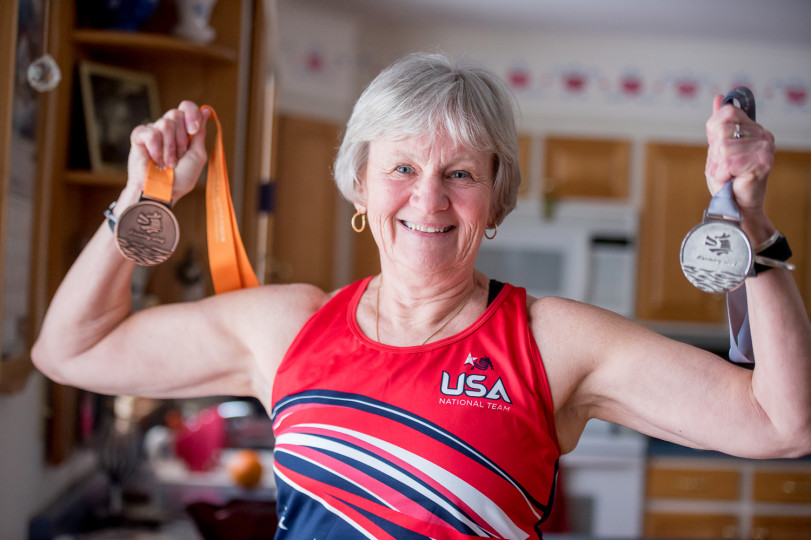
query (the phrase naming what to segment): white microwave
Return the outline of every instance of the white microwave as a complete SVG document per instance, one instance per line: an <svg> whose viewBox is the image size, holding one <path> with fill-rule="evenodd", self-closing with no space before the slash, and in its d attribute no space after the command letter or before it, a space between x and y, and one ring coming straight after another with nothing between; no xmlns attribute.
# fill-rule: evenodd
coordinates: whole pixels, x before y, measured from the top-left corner
<svg viewBox="0 0 811 540"><path fill-rule="evenodd" d="M554 221L546 221L534 216L510 215L499 228L494 240L483 239L477 260L477 268L492 278L526 288L529 295L537 297L558 296L595 304L628 317L634 316L636 267L635 222L633 217L622 219L620 223L596 219L593 209L587 219L577 216L559 218Z"/></svg>
<svg viewBox="0 0 811 540"><path fill-rule="evenodd" d="M484 239L477 258L477 268L492 278L526 288L529 295L537 297L558 296L585 301L588 286L589 238L587 231L559 225L530 226L508 218L499 228L496 237L492 240Z"/></svg>

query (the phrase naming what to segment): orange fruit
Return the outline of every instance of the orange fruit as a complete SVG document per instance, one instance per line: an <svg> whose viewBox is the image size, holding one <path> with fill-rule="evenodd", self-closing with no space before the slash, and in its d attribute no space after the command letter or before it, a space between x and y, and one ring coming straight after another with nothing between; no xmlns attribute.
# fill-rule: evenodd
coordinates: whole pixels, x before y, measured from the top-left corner
<svg viewBox="0 0 811 540"><path fill-rule="evenodd" d="M236 452L230 459L227 468L231 479L238 485L246 489L251 489L257 486L261 480L263 469L259 453L253 450L245 449Z"/></svg>
<svg viewBox="0 0 811 540"><path fill-rule="evenodd" d="M166 426L170 429L175 431L179 430L183 427L184 423L183 417L181 412L175 409L171 409L166 412L164 416L164 422Z"/></svg>

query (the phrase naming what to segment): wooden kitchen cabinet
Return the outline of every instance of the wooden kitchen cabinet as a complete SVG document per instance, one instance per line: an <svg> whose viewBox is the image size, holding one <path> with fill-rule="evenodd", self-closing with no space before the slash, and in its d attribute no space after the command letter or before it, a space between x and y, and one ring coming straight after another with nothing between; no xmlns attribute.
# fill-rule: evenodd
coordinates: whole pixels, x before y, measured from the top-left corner
<svg viewBox="0 0 811 540"><path fill-rule="evenodd" d="M752 532L751 537L755 540L784 540L811 539L811 515L799 516L768 514L781 505L806 508L811 508L811 467L807 470L779 470L755 471L753 477L753 500L770 508L761 510L752 519Z"/></svg>
<svg viewBox="0 0 811 540"><path fill-rule="evenodd" d="M757 461L722 457L698 458L655 457L650 460L646 475L644 538L727 538L761 540L811 540L811 460L791 460Z"/></svg>
<svg viewBox="0 0 811 540"><path fill-rule="evenodd" d="M340 128L336 123L283 114L278 121L276 208L274 232L274 259L272 265L272 281L279 283L309 283L326 290L333 290L334 261L336 257L336 210L341 196L330 174L339 140ZM357 237L372 237L367 229ZM337 226L351 227L348 221Z"/></svg>
<svg viewBox="0 0 811 540"><path fill-rule="evenodd" d="M775 156L773 170L770 176L766 200L766 211L778 229L788 238L793 254L791 261L798 268L793 274L804 300L807 312L811 306L811 152L778 150Z"/></svg>
<svg viewBox="0 0 811 540"><path fill-rule="evenodd" d="M545 139L544 160L544 191L546 196L556 199L571 197L592 197L611 200L626 200L629 194L630 142L622 140L557 137L549 137Z"/></svg>
<svg viewBox="0 0 811 540"><path fill-rule="evenodd" d="M700 222L710 199L703 177L707 147L651 143L646 146L646 170L639 233L637 299L636 316L644 320L687 321L693 322L722 323L725 315L725 296L705 293L692 286L683 275L679 261L681 243L685 235Z"/></svg>
<svg viewBox="0 0 811 540"><path fill-rule="evenodd" d="M811 539L811 517L783 516L762 516L755 516L752 521L752 531L751 536L752 540L806 540Z"/></svg>
<svg viewBox="0 0 811 540"><path fill-rule="evenodd" d="M729 468L710 469L706 468L690 468L683 465L671 466L665 464L649 467L646 476L646 498L650 501L668 500L673 501L695 500L706 501L734 501L738 499L740 491L741 475L740 471ZM648 538L737 538L740 530L739 517L720 506L717 511L706 513L692 512L668 512L667 508L647 511L645 515L644 535Z"/></svg>
<svg viewBox="0 0 811 540"><path fill-rule="evenodd" d="M531 166L533 149L533 137L529 134L519 134L518 141L519 163L519 168L521 176L521 182L518 191L518 198L523 197L527 195L533 182Z"/></svg>
<svg viewBox="0 0 811 540"><path fill-rule="evenodd" d="M220 119L232 193L246 193L246 201L255 201L254 191L258 182L258 140L246 141L247 134L255 132L255 124L261 120L261 100L251 82L264 75L263 55L256 53L255 40L261 40L263 14L259 0L219 0L210 19L217 35L210 45L199 45L173 36L171 31L177 21L174 2L163 2L144 28L137 32L123 32L85 27L80 20L76 2L51 2L51 42L55 57L62 70L63 79L58 88L47 95L44 114L48 117L43 154L47 163L43 192L44 262L38 266L34 281L43 292L43 298L50 299L83 246L103 222L102 213L118 196L126 182L125 162L119 171L92 170L89 164L77 66L83 61L148 73L155 77L161 113L186 99L213 106ZM197 188L174 207L180 229L180 241L174 255L166 262L145 272L148 295L159 302L173 302L184 299L184 285L179 278L180 267L191 255L200 266L208 294L212 292L208 270L205 224L205 186ZM60 462L70 453L75 436L75 390L53 384L50 409L49 461ZM238 215L244 229L255 225L255 212L252 206L244 216ZM213 122L208 122L209 150L216 130ZM256 255L248 243L249 258ZM40 306L39 317L44 313L44 306Z"/></svg>
<svg viewBox="0 0 811 540"><path fill-rule="evenodd" d="M646 538L675 538L698 539L731 539L738 538L740 529L737 517L733 515L713 514L682 514L648 513L645 518L644 534Z"/></svg>
<svg viewBox="0 0 811 540"><path fill-rule="evenodd" d="M725 295L704 293L691 285L683 275L679 262L681 242L686 234L701 221L710 199L704 179L706 146L650 143L645 148L646 163L643 202L641 212L638 258L637 317L644 320L697 322L724 324L726 315ZM788 238L794 253L791 261L798 267L794 274L807 306L811 306L811 267L809 263L811 235L811 152L778 151L769 181L766 204L767 213L775 224Z"/></svg>
<svg viewBox="0 0 811 540"><path fill-rule="evenodd" d="M735 470L710 470L656 467L649 470L646 478L647 492L651 497L663 498L692 499L733 500L737 498L740 490L740 472Z"/></svg>
<svg viewBox="0 0 811 540"><path fill-rule="evenodd" d="M754 500L761 502L775 502L779 503L786 502L811 504L811 472L787 471L759 471L754 474Z"/></svg>

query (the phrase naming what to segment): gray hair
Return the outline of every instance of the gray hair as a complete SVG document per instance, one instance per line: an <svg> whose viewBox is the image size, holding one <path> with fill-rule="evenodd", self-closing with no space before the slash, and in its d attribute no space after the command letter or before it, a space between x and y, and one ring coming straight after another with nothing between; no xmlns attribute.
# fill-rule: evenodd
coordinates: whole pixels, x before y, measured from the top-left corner
<svg viewBox="0 0 811 540"><path fill-rule="evenodd" d="M433 134L448 135L454 143L470 149L492 152L494 159L494 196L495 224L500 223L515 207L520 178L516 125L515 119L517 106L511 91L500 78L483 69L454 62L442 54L415 53L402 58L381 72L364 91L356 103L348 123L334 163L334 177L340 191L349 202L360 202L356 189L367 162L369 142L385 138L396 140Z"/></svg>

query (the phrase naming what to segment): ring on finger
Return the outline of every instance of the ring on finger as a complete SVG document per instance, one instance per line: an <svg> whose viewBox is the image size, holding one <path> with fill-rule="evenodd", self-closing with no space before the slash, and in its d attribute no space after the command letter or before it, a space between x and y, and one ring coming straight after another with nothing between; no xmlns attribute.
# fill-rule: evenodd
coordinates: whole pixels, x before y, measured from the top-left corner
<svg viewBox="0 0 811 540"><path fill-rule="evenodd" d="M735 129L732 138L737 139L739 139L743 137L743 135L741 131L740 124L735 124Z"/></svg>

